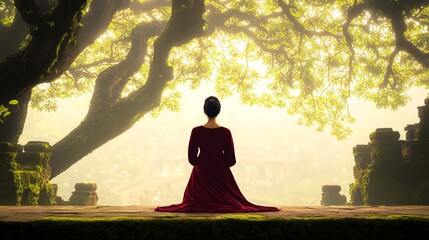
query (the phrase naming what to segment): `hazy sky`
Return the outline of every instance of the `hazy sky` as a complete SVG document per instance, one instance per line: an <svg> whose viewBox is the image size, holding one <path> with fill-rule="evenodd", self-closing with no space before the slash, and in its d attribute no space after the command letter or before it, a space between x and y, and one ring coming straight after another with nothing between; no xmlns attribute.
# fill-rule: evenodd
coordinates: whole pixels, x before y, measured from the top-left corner
<svg viewBox="0 0 429 240"><path fill-rule="evenodd" d="M285 109L269 109L243 106L235 96L221 100L222 109L217 122L230 129L234 139L237 163L232 169L235 178L244 195L252 202L262 204L287 205L320 205L321 195L321 186L327 184L337 184L342 186L341 194L346 195L349 202L349 184L353 182L353 168L354 162L352 148L358 144L366 144L369 140L369 134L377 128L390 127L401 133L401 139L405 139L404 126L418 122L417 107L422 105L427 92L423 90L412 90L413 101L407 106L396 111L378 110L371 104L361 101L350 101L351 114L358 120L353 125L353 135L340 143L328 133L322 133L296 124L296 119L287 114ZM165 205L181 202L192 167L187 161L187 149L189 137L192 128L205 123L206 119L202 109L204 99L210 95L215 95L209 87L203 85L200 89L184 92L181 102L181 111L175 113L166 111L156 118L147 116L125 133L96 150L53 180L59 186L58 193L64 200L68 200L77 182L95 182L98 187L99 205ZM21 145L31 141L47 141L53 144L78 125L86 113L90 97L89 95L60 102L58 111L52 113L40 112L30 109L23 135L20 140Z"/></svg>

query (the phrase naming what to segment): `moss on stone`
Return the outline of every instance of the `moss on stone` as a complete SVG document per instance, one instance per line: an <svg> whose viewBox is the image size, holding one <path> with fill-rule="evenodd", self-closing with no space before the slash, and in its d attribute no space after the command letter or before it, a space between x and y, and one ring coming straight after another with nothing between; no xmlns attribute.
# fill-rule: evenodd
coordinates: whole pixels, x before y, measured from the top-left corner
<svg viewBox="0 0 429 240"><path fill-rule="evenodd" d="M355 182L350 185L350 205L414 205L429 204L429 169L428 152L427 147L421 147L422 145L427 146L428 141L401 141L385 140L383 135L385 132L377 132L379 139L371 142L367 145L358 145L353 149L355 160L354 172ZM369 159L364 160L369 151ZM370 164L361 164L365 161Z"/></svg>
<svg viewBox="0 0 429 240"><path fill-rule="evenodd" d="M0 152L0 171L11 171L16 170L17 166L16 159L17 153L13 152Z"/></svg>
<svg viewBox="0 0 429 240"><path fill-rule="evenodd" d="M38 141L30 141L25 145L24 146L24 151L28 153L31 152L43 153L44 152L51 152L51 146L48 142Z"/></svg>
<svg viewBox="0 0 429 240"><path fill-rule="evenodd" d="M23 147L27 152L18 151L17 147L15 152L0 152L0 179L2 184L0 186L0 203L6 205L39 205L39 202L43 202L44 205L55 204L56 190L54 195L52 184L49 183L50 171L49 161L51 156L49 143L43 142L30 142ZM40 200L41 194L43 194L42 200ZM10 146L7 144L3 144L3 146Z"/></svg>
<svg viewBox="0 0 429 240"><path fill-rule="evenodd" d="M204 217L147 218L143 217L127 217L65 218L52 217L41 220L25 222L0 222L0 230L4 239L24 239L29 235L35 238L54 239L101 239L105 240L116 239L126 240L131 239L183 239L187 240L200 239L268 239L272 240L281 239L328 239L332 240L341 239L429 239L429 217L407 216L372 217L339 218L319 217L297 218L284 218L256 217L251 214L222 215L220 218Z"/></svg>

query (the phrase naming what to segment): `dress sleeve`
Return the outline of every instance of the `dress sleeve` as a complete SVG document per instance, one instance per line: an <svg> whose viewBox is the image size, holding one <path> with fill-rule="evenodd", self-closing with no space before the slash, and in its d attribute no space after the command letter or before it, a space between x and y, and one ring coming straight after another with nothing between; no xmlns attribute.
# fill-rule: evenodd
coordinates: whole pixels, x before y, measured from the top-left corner
<svg viewBox="0 0 429 240"><path fill-rule="evenodd" d="M233 166L236 164L236 160L234 146L232 135L230 131L228 129L226 132L226 143L224 149L224 153L227 163L229 167Z"/></svg>
<svg viewBox="0 0 429 240"><path fill-rule="evenodd" d="M191 133L191 134L188 147L188 160L191 165L195 165L197 161L198 150L198 146L196 136L196 132L194 128Z"/></svg>

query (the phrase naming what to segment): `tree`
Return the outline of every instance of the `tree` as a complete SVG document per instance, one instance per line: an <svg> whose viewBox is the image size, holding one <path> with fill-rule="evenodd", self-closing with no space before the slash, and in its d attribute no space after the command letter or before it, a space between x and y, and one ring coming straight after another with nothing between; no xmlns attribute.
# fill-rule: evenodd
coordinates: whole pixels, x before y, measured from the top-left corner
<svg viewBox="0 0 429 240"><path fill-rule="evenodd" d="M343 139L351 133L349 124L354 121L348 110L348 99L358 97L375 103L378 107L395 109L406 104L410 97L406 92L411 86L426 87L429 62L427 51L428 1L382 0L351 1L347 0L258 0L209 0L205 1L165 0L51 0L13 1L7 0L0 3L2 43L0 48L0 104L13 109L9 100L18 99L18 105L0 126L0 141L18 142L23 126L28 105L45 110L55 110L55 100L93 91L87 115L80 125L53 146L53 155L51 160L52 178L64 171L92 151L124 132L145 115L166 109L177 110L180 93L175 88L183 83L194 89L204 80L215 76L215 88L220 98L238 94L244 104L284 108L290 113L300 116L299 123L322 131L328 128L334 136Z"/></svg>

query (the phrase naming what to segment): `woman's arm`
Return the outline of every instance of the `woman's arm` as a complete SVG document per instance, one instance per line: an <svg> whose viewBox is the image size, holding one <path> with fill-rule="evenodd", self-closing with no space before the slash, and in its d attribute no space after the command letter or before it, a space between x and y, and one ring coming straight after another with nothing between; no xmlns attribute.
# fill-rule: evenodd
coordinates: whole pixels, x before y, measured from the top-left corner
<svg viewBox="0 0 429 240"><path fill-rule="evenodd" d="M191 133L191 134L188 147L188 160L191 165L195 165L197 163L198 147L195 130L194 128Z"/></svg>
<svg viewBox="0 0 429 240"><path fill-rule="evenodd" d="M231 132L228 129L227 131L226 138L226 142L225 146L224 153L227 163L228 166L231 167L235 165L236 163L236 159L235 155L234 144Z"/></svg>

